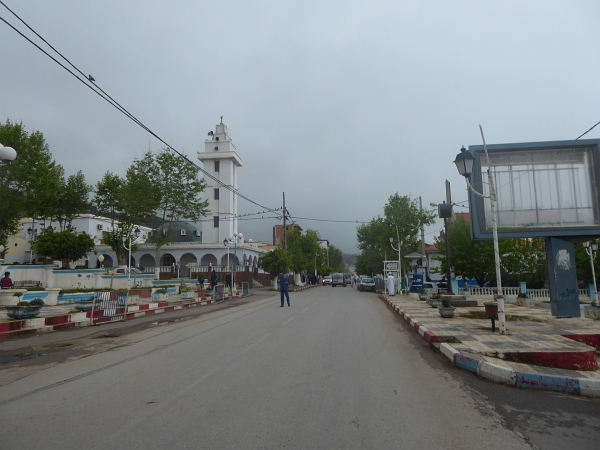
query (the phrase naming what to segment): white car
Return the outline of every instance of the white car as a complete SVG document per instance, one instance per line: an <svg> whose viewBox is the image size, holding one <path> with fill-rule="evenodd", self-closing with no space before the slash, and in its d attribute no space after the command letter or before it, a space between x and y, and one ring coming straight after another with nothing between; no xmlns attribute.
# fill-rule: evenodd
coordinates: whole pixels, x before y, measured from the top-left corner
<svg viewBox="0 0 600 450"><path fill-rule="evenodd" d="M332 285L332 276L324 276L323 279L322 284L325 285Z"/></svg>
<svg viewBox="0 0 600 450"><path fill-rule="evenodd" d="M437 284L432 282L423 282L422 290L426 290L425 291L427 295L437 294L440 292L439 288Z"/></svg>

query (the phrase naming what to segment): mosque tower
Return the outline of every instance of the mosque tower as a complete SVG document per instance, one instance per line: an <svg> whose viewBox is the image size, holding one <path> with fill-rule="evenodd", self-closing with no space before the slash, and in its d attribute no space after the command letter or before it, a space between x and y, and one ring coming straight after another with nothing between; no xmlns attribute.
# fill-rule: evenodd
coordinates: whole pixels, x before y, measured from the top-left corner
<svg viewBox="0 0 600 450"><path fill-rule="evenodd" d="M205 142L204 152L198 152L198 158L203 164L204 170L220 182L216 181L208 176L203 177L206 183L205 194L209 202L208 211L202 226L202 244L222 244L225 239L233 236L234 232L238 232L238 221L237 217L238 203L238 197L231 190L237 191L237 169L242 166L242 161L238 154L235 146L228 134L227 127L223 122L223 116L221 116L221 123L216 126L216 131L208 133L209 138Z"/></svg>

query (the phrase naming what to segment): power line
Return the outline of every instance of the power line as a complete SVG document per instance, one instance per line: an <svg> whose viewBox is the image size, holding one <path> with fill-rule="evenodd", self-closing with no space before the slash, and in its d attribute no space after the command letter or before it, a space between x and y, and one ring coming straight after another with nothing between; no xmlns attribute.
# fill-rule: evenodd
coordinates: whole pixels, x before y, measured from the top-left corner
<svg viewBox="0 0 600 450"><path fill-rule="evenodd" d="M598 125L600 124L600 122L597 123L593 126L578 137L574 140L578 140L583 136L589 132L593 129Z"/></svg>
<svg viewBox="0 0 600 450"><path fill-rule="evenodd" d="M73 64L13 11L1 0L0 3L40 39L79 73L83 76L83 79L76 74L47 52L18 29L1 17L0 20L5 23L16 32L86 86L131 120L158 140L168 148L204 174L234 194L243 199L264 209L271 211L275 211L276 209L264 206L250 199L242 194L231 186L227 185L190 160L187 156L182 154L166 142L117 102L96 84L94 79L90 74L86 77L84 73Z"/></svg>

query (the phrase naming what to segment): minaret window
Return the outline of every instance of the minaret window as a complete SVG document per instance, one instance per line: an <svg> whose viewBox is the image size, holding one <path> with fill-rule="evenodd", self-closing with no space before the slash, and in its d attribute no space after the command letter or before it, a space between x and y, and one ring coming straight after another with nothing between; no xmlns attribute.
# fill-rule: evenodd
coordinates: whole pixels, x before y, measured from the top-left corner
<svg viewBox="0 0 600 450"><path fill-rule="evenodd" d="M214 161L214 170L215 172L219 172L220 170L220 161Z"/></svg>
<svg viewBox="0 0 600 450"><path fill-rule="evenodd" d="M214 190L214 198L215 200L219 200L219 190L220 189L216 188Z"/></svg>

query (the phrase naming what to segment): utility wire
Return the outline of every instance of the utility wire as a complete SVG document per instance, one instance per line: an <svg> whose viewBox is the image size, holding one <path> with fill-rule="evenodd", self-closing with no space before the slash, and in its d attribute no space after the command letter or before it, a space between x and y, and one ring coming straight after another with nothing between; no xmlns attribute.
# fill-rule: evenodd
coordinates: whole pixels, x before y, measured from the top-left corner
<svg viewBox="0 0 600 450"><path fill-rule="evenodd" d="M578 137L574 140L578 140L583 136L589 132L593 129L598 125L600 124L600 122L597 123L593 126Z"/></svg>
<svg viewBox="0 0 600 450"><path fill-rule="evenodd" d="M264 209L275 212L276 208L269 208L258 203L248 198L232 187L222 182L199 166L190 160L187 156L182 154L166 142L118 103L95 83L91 75L87 76L42 37L22 19L0 0L0 3L39 38L78 72L85 78L82 79L76 74L47 52L19 30L0 16L0 20L6 24L47 56L106 101L158 140L168 148L204 174L234 194L243 199ZM93 84L91 86L88 81Z"/></svg>

